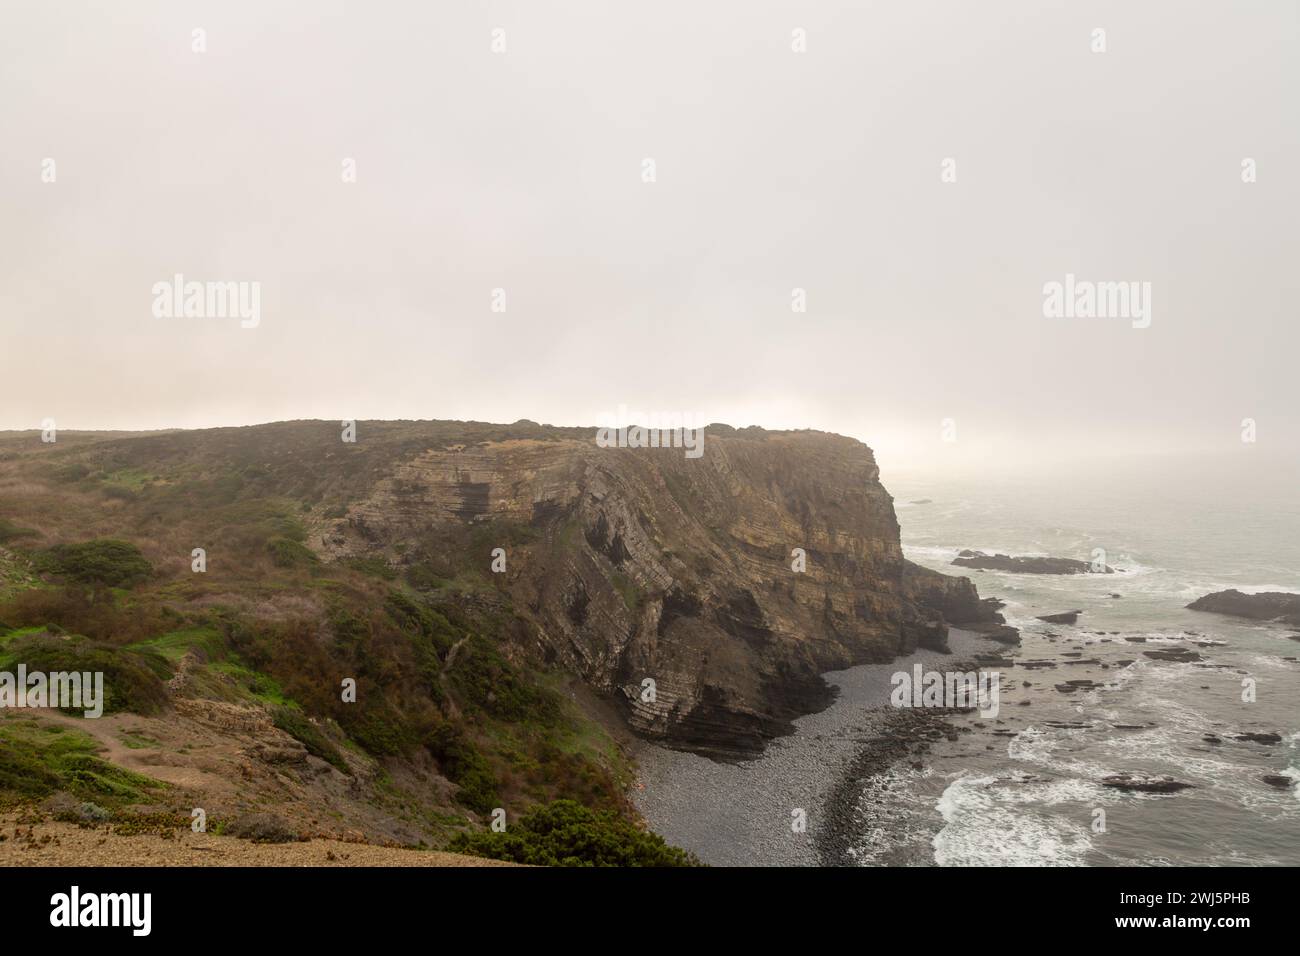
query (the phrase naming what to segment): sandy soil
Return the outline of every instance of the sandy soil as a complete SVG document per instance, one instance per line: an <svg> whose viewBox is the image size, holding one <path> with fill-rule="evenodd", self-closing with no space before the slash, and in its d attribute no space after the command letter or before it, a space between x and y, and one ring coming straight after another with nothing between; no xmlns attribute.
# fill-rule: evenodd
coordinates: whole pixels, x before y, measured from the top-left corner
<svg viewBox="0 0 1300 956"><path fill-rule="evenodd" d="M107 827L83 828L71 823L50 822L31 825L20 823L14 814L0 816L0 866L67 866L90 867L158 866L378 867L424 867L511 866L515 864L449 853L386 847L322 839L303 843L257 844L233 837L180 831L172 840L153 834L118 836Z"/></svg>

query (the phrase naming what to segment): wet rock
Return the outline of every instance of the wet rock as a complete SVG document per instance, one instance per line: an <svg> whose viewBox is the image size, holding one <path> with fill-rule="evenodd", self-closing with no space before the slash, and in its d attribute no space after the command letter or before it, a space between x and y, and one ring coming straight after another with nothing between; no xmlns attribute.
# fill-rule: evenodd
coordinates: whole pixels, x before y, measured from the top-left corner
<svg viewBox="0 0 1300 956"><path fill-rule="evenodd" d="M1019 557L1000 554L989 555L982 552L967 549L960 552L952 563L957 566L968 567L983 570L996 570L1014 573L1051 574L1115 573L1113 568L1105 567L1103 571L1094 571L1091 563L1075 559L1048 557Z"/></svg>
<svg viewBox="0 0 1300 956"><path fill-rule="evenodd" d="M1194 787L1194 785L1178 781L1166 776L1154 776L1124 773L1103 777L1101 783L1105 786L1130 792L1169 794Z"/></svg>
<svg viewBox="0 0 1300 956"><path fill-rule="evenodd" d="M1070 680L1060 684L1055 684L1055 688L1058 692L1070 694L1080 690L1089 690L1104 686L1103 685L1088 679Z"/></svg>
<svg viewBox="0 0 1300 956"><path fill-rule="evenodd" d="M1186 606L1190 609L1247 618L1253 620L1278 621L1294 626L1300 626L1300 594L1281 592L1265 592L1254 594L1246 594L1235 589L1231 589L1202 596Z"/></svg>
<svg viewBox="0 0 1300 956"><path fill-rule="evenodd" d="M1143 651L1144 656L1154 660L1187 663L1203 661L1203 659L1197 652L1186 649L1160 649L1160 650Z"/></svg>
<svg viewBox="0 0 1300 956"><path fill-rule="evenodd" d="M1074 611L1062 612L1039 616L1036 619L1054 624L1076 624L1079 615L1083 612L1080 610L1072 610Z"/></svg>
<svg viewBox="0 0 1300 956"><path fill-rule="evenodd" d="M1274 733L1264 733L1249 732L1235 735L1234 734L1233 740L1252 742L1269 745L1278 744L1281 740L1281 735Z"/></svg>

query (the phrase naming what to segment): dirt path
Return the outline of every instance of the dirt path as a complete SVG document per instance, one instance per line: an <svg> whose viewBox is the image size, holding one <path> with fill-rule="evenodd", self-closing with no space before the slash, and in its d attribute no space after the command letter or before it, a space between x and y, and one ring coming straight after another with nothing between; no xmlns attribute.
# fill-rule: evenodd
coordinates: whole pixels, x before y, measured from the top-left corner
<svg viewBox="0 0 1300 956"><path fill-rule="evenodd" d="M171 840L153 834L118 836L107 827L85 828L69 823L48 822L29 826L18 822L14 815L0 815L0 866L68 866L91 867L155 866L256 866L279 867L326 866L361 867L371 866L440 867L512 866L516 864L450 853L386 847L324 839L284 844L257 844L228 836L181 831Z"/></svg>
<svg viewBox="0 0 1300 956"><path fill-rule="evenodd" d="M220 775L202 767L204 763L211 765L211 758L190 757L172 752L161 747L129 746L124 740L129 737L152 736L165 730L158 722L133 715L110 715L94 719L84 719L51 709L35 709L30 712L46 722L63 725L92 737L100 747L99 757L124 768L183 788L200 789L221 786L224 782Z"/></svg>

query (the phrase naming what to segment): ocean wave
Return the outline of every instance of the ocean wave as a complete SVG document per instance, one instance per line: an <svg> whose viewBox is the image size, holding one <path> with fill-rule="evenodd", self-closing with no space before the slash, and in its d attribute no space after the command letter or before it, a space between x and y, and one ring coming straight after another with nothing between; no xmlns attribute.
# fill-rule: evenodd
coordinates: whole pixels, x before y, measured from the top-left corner
<svg viewBox="0 0 1300 956"><path fill-rule="evenodd" d="M1089 802L1094 796L1092 788L1082 780L1063 780L1040 783L1029 782L1024 778L964 775L951 782L934 806L945 823L932 839L935 863L944 866L1056 866L1083 865L1093 847L1089 828L1058 814L1039 812L1032 804L1054 806L1066 802Z"/></svg>

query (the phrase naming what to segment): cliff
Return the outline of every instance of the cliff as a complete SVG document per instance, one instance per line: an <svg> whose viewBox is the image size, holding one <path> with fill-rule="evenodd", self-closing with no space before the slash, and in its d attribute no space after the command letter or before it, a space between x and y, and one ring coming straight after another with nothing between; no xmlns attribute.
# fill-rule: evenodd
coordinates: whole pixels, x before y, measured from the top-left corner
<svg viewBox="0 0 1300 956"><path fill-rule="evenodd" d="M598 447L595 428L559 428L523 421L508 426L469 422L358 422L355 443L342 441L338 422L302 422L146 435L63 433L54 447L29 434L0 437L0 466L27 497L13 497L13 520L33 524L33 547L100 536L136 541L159 570L145 593L188 621L219 605L245 617L253 633L275 635L291 624L324 673L351 659L408 686L392 707L415 698L454 721L456 708L406 666L387 671L373 655L410 656L409 647L377 636L392 623L354 621L394 604L376 589L398 589L455 620L457 629L490 640L513 666L567 670L615 704L635 733L674 746L717 755L754 754L800 715L825 707L833 693L819 674L860 663L887 661L920 645L944 647L948 623L997 623L996 604L980 600L969 580L929 572L903 560L895 511L870 449L856 440L814 431L785 432L708 426L701 457L688 457L681 448ZM453 678L467 664L443 648L428 666ZM198 543L209 548L206 574L190 573L190 550ZM489 709L506 692L467 684ZM327 696L301 680L298 693L328 705ZM359 595L371 593L377 610L362 610ZM256 645L274 652L276 636Z"/></svg>
<svg viewBox="0 0 1300 956"><path fill-rule="evenodd" d="M494 547L505 550L505 572L488 576L532 626L524 631L533 651L617 698L636 733L676 746L719 754L755 752L771 737L788 731L791 718L824 707L831 697L821 672L907 653L919 644L943 646L949 620L989 621L992 614L968 580L927 572L903 561L894 509L870 449L855 440L818 432L777 432L709 426L702 456L691 460L679 449L599 448L591 430L547 429L522 422L515 431L487 441L459 441L452 435L402 460L344 515L314 528L311 542L327 559L376 554L396 564L426 559L430 550L468 547L467 527L479 551L468 558L486 570ZM794 570L797 548L806 554L805 570Z"/></svg>

